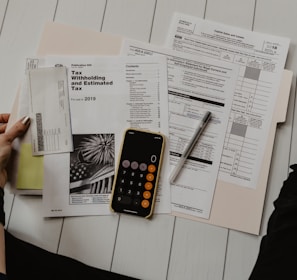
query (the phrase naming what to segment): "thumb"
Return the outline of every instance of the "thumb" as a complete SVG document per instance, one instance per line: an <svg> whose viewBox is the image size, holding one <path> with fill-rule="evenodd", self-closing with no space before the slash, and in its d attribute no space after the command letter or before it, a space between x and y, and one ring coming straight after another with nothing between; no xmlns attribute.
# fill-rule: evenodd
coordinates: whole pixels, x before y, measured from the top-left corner
<svg viewBox="0 0 297 280"><path fill-rule="evenodd" d="M5 185L7 181L7 171L4 169L3 168L0 172L0 186L2 189Z"/></svg>
<svg viewBox="0 0 297 280"><path fill-rule="evenodd" d="M30 124L30 118L27 116L18 121L9 129L4 134L7 140L7 141L11 142L16 138L22 136L27 130Z"/></svg>

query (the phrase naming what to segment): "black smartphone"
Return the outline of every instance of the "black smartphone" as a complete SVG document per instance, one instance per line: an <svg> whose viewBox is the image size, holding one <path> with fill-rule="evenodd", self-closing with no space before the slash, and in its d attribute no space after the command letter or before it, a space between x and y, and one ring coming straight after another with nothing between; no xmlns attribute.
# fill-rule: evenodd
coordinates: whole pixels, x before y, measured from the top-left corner
<svg viewBox="0 0 297 280"><path fill-rule="evenodd" d="M152 217L157 191L158 182L159 178L165 142L165 138L162 134L153 132L134 129L127 129L124 134L124 137L120 151L119 160L113 184L113 189L111 199L111 209L116 212L125 213L147 218Z"/></svg>

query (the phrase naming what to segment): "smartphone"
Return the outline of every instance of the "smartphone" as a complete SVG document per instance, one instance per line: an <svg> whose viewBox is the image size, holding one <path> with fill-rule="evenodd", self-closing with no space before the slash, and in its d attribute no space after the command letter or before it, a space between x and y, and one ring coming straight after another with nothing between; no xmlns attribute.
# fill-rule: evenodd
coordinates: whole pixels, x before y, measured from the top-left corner
<svg viewBox="0 0 297 280"><path fill-rule="evenodd" d="M156 198L158 182L159 178L165 142L165 138L162 134L153 132L135 129L127 129L124 134L124 137L120 151L119 160L113 184L113 189L111 199L111 208L114 212L125 213L147 218L152 216Z"/></svg>

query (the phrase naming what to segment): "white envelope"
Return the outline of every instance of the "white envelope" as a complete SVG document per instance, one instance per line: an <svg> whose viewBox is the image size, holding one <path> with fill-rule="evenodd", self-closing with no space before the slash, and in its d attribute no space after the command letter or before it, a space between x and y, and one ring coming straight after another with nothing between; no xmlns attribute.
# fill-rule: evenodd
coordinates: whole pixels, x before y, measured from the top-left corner
<svg viewBox="0 0 297 280"><path fill-rule="evenodd" d="M65 67L46 67L29 70L27 73L28 77L30 112L31 119L32 155L43 155L48 154L69 152L73 151L73 146L70 116L69 97L68 88L67 71Z"/></svg>

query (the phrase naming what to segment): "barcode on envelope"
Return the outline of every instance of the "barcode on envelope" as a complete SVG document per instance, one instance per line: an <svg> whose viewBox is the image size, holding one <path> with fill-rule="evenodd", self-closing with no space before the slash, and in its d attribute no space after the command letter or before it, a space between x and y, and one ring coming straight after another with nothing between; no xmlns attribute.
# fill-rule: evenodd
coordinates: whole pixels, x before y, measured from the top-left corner
<svg viewBox="0 0 297 280"><path fill-rule="evenodd" d="M37 136L37 141L38 151L44 151L44 140L43 131L42 118L42 114L40 113L36 113L36 120Z"/></svg>

